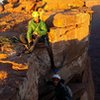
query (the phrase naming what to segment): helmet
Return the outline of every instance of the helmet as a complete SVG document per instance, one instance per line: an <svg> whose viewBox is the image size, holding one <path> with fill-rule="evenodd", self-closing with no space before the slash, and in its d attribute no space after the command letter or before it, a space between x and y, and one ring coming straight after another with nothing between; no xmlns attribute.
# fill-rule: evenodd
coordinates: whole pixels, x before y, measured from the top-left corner
<svg viewBox="0 0 100 100"><path fill-rule="evenodd" d="M35 18L40 16L39 12L35 11L32 13L32 17Z"/></svg>
<svg viewBox="0 0 100 100"><path fill-rule="evenodd" d="M56 79L55 78L60 80L61 78L58 74L54 74L52 77L52 79Z"/></svg>

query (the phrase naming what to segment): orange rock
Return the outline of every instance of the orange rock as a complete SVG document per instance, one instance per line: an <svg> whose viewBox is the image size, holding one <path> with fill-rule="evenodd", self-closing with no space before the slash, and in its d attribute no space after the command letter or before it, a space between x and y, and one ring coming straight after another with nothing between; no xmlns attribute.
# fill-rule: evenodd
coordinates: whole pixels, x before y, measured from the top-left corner
<svg viewBox="0 0 100 100"><path fill-rule="evenodd" d="M8 53L9 54L15 52L13 49L13 46L9 44L6 45L5 43L5 45L1 47L1 51L4 52Z"/></svg>
<svg viewBox="0 0 100 100"><path fill-rule="evenodd" d="M89 34L89 26L85 23L86 24L82 24L81 27L77 27L75 30L76 39L80 41L81 40L82 40L88 36Z"/></svg>
<svg viewBox="0 0 100 100"><path fill-rule="evenodd" d="M81 13L77 12L71 12L71 11L67 13L59 13L54 16L54 18L53 22L54 26L59 27L66 27L74 25L81 24L85 22L87 22L88 26L90 22L89 23L90 19L90 15L87 13L83 13L79 12Z"/></svg>
<svg viewBox="0 0 100 100"><path fill-rule="evenodd" d="M46 22L46 24L50 27L54 26L57 27L68 27L73 25L80 24L86 22L87 22L88 26L90 24L89 19L90 21L90 14L89 14L91 10L89 8L89 10L85 8L77 8L79 9L75 9L67 11L62 10L52 11L44 12L42 16L41 17L42 20Z"/></svg>
<svg viewBox="0 0 100 100"><path fill-rule="evenodd" d="M67 14L63 13L65 14L61 13L58 13L60 14L56 14L54 17L54 18L53 22L54 26L59 27L64 27L74 25L76 24L75 14L71 14L65 13Z"/></svg>
<svg viewBox="0 0 100 100"><path fill-rule="evenodd" d="M14 12L20 12L25 11L23 12L27 11L25 12L30 12L35 3L31 1L23 1L25 2L21 2L19 6L15 8L14 7Z"/></svg>
<svg viewBox="0 0 100 100"><path fill-rule="evenodd" d="M73 0L73 4L70 6L77 7L82 7L84 4L84 0Z"/></svg>
<svg viewBox="0 0 100 100"><path fill-rule="evenodd" d="M46 7L45 5L45 10L51 10L64 9L68 9L69 7L68 6L68 1L66 0L64 0L65 3L62 3L62 0L55 0L51 1L53 0L50 0L46 1L47 3ZM44 1L45 1L46 0L44 0ZM66 2L66 1L67 1L67 2Z"/></svg>
<svg viewBox="0 0 100 100"><path fill-rule="evenodd" d="M0 59L4 59L8 57L7 54L0 54Z"/></svg>
<svg viewBox="0 0 100 100"><path fill-rule="evenodd" d="M0 11L1 13L4 9L4 6L0 3Z"/></svg>
<svg viewBox="0 0 100 100"><path fill-rule="evenodd" d="M9 3L5 5L4 4L4 9L7 11L12 11L13 9L13 4Z"/></svg>
<svg viewBox="0 0 100 100"><path fill-rule="evenodd" d="M13 4L18 2L20 0L6 0L10 3L14 3Z"/></svg>
<svg viewBox="0 0 100 100"><path fill-rule="evenodd" d="M28 68L28 66L24 64L21 64L10 61L6 61L0 60L0 63L5 63L3 64L7 63L11 65L13 70L27 70Z"/></svg>
<svg viewBox="0 0 100 100"><path fill-rule="evenodd" d="M71 7L82 7L84 5L84 1L82 0L42 0L48 4L45 6L45 10L51 10L64 9L69 9Z"/></svg>
<svg viewBox="0 0 100 100"><path fill-rule="evenodd" d="M75 28L74 26L74 30L72 26L72 30L68 31L68 29L66 28L51 28L50 31L49 36L49 40L52 44L53 43L61 41L65 41L73 39L75 39Z"/></svg>
<svg viewBox="0 0 100 100"><path fill-rule="evenodd" d="M100 0L85 0L85 5L88 7L92 7L98 5L100 5Z"/></svg>
<svg viewBox="0 0 100 100"><path fill-rule="evenodd" d="M51 28L49 34L48 32L49 37L49 41L52 43L54 43L62 41L75 40L79 40L79 41L87 37L89 33L89 26L86 24L82 24L81 26L75 27L75 26L64 28Z"/></svg>
<svg viewBox="0 0 100 100"><path fill-rule="evenodd" d="M19 6L13 9L13 11L17 13L20 12L22 12L23 6Z"/></svg>
<svg viewBox="0 0 100 100"><path fill-rule="evenodd" d="M0 71L0 80L3 80L8 77L8 73L4 71Z"/></svg>
<svg viewBox="0 0 100 100"><path fill-rule="evenodd" d="M34 7L35 3L31 1L28 1L25 3L26 7L26 11L32 11L30 10Z"/></svg>
<svg viewBox="0 0 100 100"><path fill-rule="evenodd" d="M12 69L17 70L27 70L28 68L28 66L22 64L12 63Z"/></svg>

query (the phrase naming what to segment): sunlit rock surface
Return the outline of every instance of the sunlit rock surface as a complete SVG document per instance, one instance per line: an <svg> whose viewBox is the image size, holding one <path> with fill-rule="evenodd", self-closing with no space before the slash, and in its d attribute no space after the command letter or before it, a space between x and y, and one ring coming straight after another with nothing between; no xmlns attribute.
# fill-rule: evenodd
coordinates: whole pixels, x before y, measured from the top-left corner
<svg viewBox="0 0 100 100"><path fill-rule="evenodd" d="M85 5L88 7L92 7L98 5L100 5L100 0L85 0Z"/></svg>
<svg viewBox="0 0 100 100"><path fill-rule="evenodd" d="M84 1L82 0L69 0L71 1L67 0L63 0L63 3L62 0L52 0L54 1L50 0L44 0L42 1L47 3L45 7L43 8L46 10L55 10L68 9L71 7L82 7L84 5Z"/></svg>

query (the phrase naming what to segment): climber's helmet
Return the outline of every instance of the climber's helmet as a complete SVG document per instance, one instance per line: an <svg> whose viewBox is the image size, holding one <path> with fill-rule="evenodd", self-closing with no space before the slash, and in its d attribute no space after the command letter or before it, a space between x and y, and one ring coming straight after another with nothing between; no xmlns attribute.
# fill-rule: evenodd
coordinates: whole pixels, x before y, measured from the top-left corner
<svg viewBox="0 0 100 100"><path fill-rule="evenodd" d="M52 76L52 80L55 86L57 86L61 79L61 77L57 74L55 74Z"/></svg>
<svg viewBox="0 0 100 100"><path fill-rule="evenodd" d="M39 22L39 18L40 16L39 12L35 11L33 11L32 14L33 20L38 23Z"/></svg>
<svg viewBox="0 0 100 100"><path fill-rule="evenodd" d="M52 79L56 79L54 78L61 80L61 78L58 74L54 74L52 77Z"/></svg>

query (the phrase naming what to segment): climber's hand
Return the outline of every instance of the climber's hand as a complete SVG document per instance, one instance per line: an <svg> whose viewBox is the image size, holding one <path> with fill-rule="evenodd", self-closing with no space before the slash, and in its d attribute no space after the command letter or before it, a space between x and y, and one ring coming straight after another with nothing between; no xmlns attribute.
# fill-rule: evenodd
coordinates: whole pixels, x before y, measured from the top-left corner
<svg viewBox="0 0 100 100"><path fill-rule="evenodd" d="M28 42L28 48L30 48L33 44L32 40L29 44Z"/></svg>
<svg viewBox="0 0 100 100"><path fill-rule="evenodd" d="M28 39L28 44L29 44L33 41L31 39Z"/></svg>
<svg viewBox="0 0 100 100"><path fill-rule="evenodd" d="M33 33L37 36L40 35L36 32Z"/></svg>

